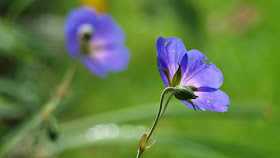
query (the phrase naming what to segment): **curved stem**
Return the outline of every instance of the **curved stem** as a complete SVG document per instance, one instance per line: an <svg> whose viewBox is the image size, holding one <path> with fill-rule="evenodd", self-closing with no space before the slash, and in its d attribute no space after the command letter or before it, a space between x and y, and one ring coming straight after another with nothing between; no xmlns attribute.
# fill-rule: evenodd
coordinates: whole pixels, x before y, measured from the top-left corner
<svg viewBox="0 0 280 158"><path fill-rule="evenodd" d="M174 94L174 91L172 91L169 96L162 111L160 117L161 118L165 111L167 107L169 102Z"/></svg>
<svg viewBox="0 0 280 158"><path fill-rule="evenodd" d="M154 131L159 121L166 109L168 104L174 93L173 91L172 91L167 100L163 109L162 106L165 94L171 90L175 89L172 87L168 87L164 89L161 95L160 102L160 104L158 112L154 122L150 131L147 135L148 136L144 139L146 140L142 140L144 138L142 137L143 138L140 141L140 146L138 150L138 152L136 158L140 158L143 153L147 147L147 142L149 142L150 138ZM143 146L142 147L141 143L143 141L145 141L145 145Z"/></svg>
<svg viewBox="0 0 280 158"><path fill-rule="evenodd" d="M33 130L46 120L51 114L58 105L63 97L65 97L67 94L68 89L71 81L75 73L77 65L77 61L75 61L74 63L73 61L73 66L69 68L63 79L56 90L54 95L51 97L49 101L44 104L43 108L39 112L34 114L31 118L24 122L22 126L17 129L10 138L6 139L6 143L5 141L1 147L0 156L1 157L3 157L12 149L26 136Z"/></svg>
<svg viewBox="0 0 280 158"><path fill-rule="evenodd" d="M153 133L153 132L157 125L161 117L162 109L162 105L164 98L165 94L170 90L174 90L173 89L172 87L169 87L165 88L161 95L160 104L159 110L154 122L151 129L149 133L148 132L147 140L149 140L151 136Z"/></svg>

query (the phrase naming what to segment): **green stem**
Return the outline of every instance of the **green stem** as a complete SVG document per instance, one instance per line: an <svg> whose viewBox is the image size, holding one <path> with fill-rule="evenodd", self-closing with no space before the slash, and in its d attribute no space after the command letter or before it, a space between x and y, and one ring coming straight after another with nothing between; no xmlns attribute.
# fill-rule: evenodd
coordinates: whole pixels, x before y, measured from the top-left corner
<svg viewBox="0 0 280 158"><path fill-rule="evenodd" d="M140 158L143 153L144 152L142 152L139 150L138 150L136 158Z"/></svg>
<svg viewBox="0 0 280 158"><path fill-rule="evenodd" d="M1 157L3 157L17 145L25 137L33 130L46 120L51 114L58 105L67 92L71 81L75 73L77 62L74 62L72 67L70 67L70 68L59 85L55 93L50 99L43 107L40 111L35 114L29 119L13 134L11 138L7 139L6 140L1 147L0 156Z"/></svg>
<svg viewBox="0 0 280 158"><path fill-rule="evenodd" d="M169 102L174 94L174 91L172 91L168 98L162 111L160 117L161 118L165 111L167 107Z"/></svg>
<svg viewBox="0 0 280 158"><path fill-rule="evenodd" d="M168 104L174 93L173 91L172 91L167 100L163 109L162 106L165 94L171 90L173 90L173 87L168 87L164 89L161 95L160 102L160 104L157 116L156 117L151 129L147 136L146 141L147 143L150 139L150 138L154 131L159 121L166 109ZM145 151L145 147L144 149L140 147L139 146L138 152L136 158L140 158L144 151Z"/></svg>
<svg viewBox="0 0 280 158"><path fill-rule="evenodd" d="M164 109L163 109L162 109L162 105L164 97L164 96L169 90L173 90L174 89L170 87L166 87L168 88L165 88L161 96L160 103L160 105L158 113L151 129L147 137L147 140L149 140L155 129L162 115L165 110L167 106L169 101L173 95L174 92L171 93L167 101L166 102ZM162 110L163 110L164 110L163 112Z"/></svg>

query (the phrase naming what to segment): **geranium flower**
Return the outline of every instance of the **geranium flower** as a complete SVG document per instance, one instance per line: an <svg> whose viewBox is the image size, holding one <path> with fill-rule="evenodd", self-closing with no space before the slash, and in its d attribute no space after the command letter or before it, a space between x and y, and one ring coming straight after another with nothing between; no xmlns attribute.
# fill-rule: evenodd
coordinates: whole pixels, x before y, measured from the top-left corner
<svg viewBox="0 0 280 158"><path fill-rule="evenodd" d="M159 37L156 43L157 56L160 75L164 83L168 87L175 87L175 97L179 99L190 108L198 109L203 110L207 109L212 111L223 112L227 111L230 102L228 95L224 92L218 89L222 85L223 81L223 75L219 68L216 67L213 63L209 62L207 58L204 54L197 50L193 50L187 51L185 47L183 42L179 39L174 37L169 37L167 40L163 37ZM181 89L186 93L179 93L176 96L176 88L180 92Z"/></svg>
<svg viewBox="0 0 280 158"><path fill-rule="evenodd" d="M121 28L110 15L106 14L97 14L93 8L87 7L81 7L72 10L68 15L65 22L64 29L67 50L72 57L76 58L80 57L85 66L93 73L97 75L102 77L106 77L109 72L119 72L125 70L129 62L130 56L129 50L127 48L124 44L125 38L124 32Z"/></svg>

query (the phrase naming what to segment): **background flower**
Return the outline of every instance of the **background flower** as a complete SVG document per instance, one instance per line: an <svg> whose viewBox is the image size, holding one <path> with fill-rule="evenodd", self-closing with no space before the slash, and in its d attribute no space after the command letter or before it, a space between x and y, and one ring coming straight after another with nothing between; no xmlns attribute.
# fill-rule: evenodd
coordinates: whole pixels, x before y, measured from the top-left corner
<svg viewBox="0 0 280 158"><path fill-rule="evenodd" d="M87 7L80 7L72 10L68 15L65 22L64 28L66 44L66 47L71 56L75 58L81 56L81 59L85 65L90 71L99 76L103 77L107 76L107 72L118 72L123 70L127 67L130 57L128 49L124 46L125 36L123 31L110 15L106 14L97 14L93 8ZM82 38L88 38L84 42ZM88 37L83 37L86 33ZM81 48L82 44L85 48Z"/></svg>

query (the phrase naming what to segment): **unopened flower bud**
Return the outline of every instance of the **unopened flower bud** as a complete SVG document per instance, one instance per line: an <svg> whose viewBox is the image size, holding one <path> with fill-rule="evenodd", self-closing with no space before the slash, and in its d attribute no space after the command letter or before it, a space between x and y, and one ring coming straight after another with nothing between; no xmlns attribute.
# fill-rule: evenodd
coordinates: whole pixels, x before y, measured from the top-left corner
<svg viewBox="0 0 280 158"><path fill-rule="evenodd" d="M188 86L183 85L179 85L175 87L174 91L174 95L177 99L181 100L185 100L194 99L198 97L199 96L196 96L193 92Z"/></svg>

